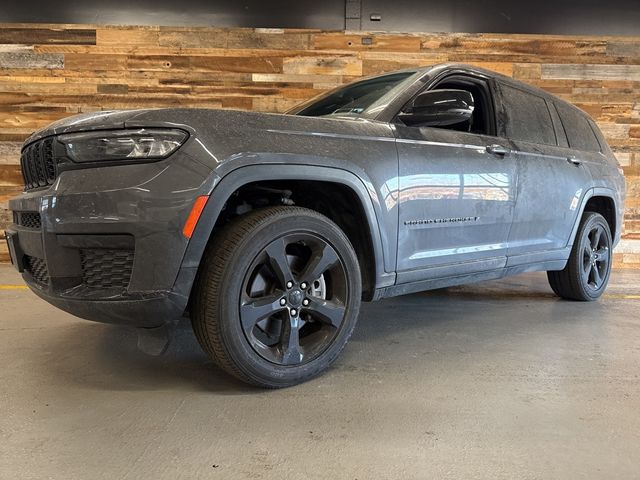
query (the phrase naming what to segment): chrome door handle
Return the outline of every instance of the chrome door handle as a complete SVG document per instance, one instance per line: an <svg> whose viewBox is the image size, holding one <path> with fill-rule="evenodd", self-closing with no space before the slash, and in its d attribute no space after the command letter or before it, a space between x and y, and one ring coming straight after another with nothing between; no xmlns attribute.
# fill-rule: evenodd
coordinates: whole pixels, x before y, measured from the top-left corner
<svg viewBox="0 0 640 480"><path fill-rule="evenodd" d="M581 165L582 161L576 157L570 156L568 158L567 156L567 161L577 166L577 165Z"/></svg>
<svg viewBox="0 0 640 480"><path fill-rule="evenodd" d="M485 147L487 152L500 157L504 156L510 153L511 151L510 149L501 145L496 144L492 144Z"/></svg>

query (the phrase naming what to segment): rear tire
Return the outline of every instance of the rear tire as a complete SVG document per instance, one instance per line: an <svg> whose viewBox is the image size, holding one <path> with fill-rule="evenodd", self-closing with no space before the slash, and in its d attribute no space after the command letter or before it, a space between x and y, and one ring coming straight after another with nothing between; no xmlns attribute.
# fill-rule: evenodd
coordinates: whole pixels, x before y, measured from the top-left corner
<svg viewBox="0 0 640 480"><path fill-rule="evenodd" d="M612 259L612 241L609 226L605 218L600 214L593 212L585 212L580 224L568 262L564 269L560 271L548 271L547 274L549 283L553 291L559 296L566 299L581 301L592 301L598 299L606 289L610 274Z"/></svg>
<svg viewBox="0 0 640 480"><path fill-rule="evenodd" d="M356 255L347 237L335 223L315 211L298 207L272 207L256 210L233 221L212 238L203 258L195 291L192 313L192 325L200 345L221 368L247 383L268 388L288 387L310 379L327 369L337 358L352 333L359 311L361 292L361 277Z"/></svg>

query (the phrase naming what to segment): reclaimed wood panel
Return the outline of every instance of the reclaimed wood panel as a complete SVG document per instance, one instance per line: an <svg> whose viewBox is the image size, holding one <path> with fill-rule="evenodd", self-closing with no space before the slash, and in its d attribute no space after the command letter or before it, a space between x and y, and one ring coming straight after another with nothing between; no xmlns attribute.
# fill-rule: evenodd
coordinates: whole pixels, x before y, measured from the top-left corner
<svg viewBox="0 0 640 480"><path fill-rule="evenodd" d="M443 62L464 62L488 68L535 85L578 105L594 117L609 140L627 176L628 194L624 231L627 238L640 238L640 37L605 37L583 36L351 32L290 29L247 29L196 27L59 25L49 24L0 24L0 232L9 220L8 199L20 191L19 153L22 142L31 132L67 115L105 109L178 106L244 109L281 112L318 93L367 75ZM616 255L616 265L634 264L640 258L634 253ZM0 262L7 257L0 240Z"/></svg>
<svg viewBox="0 0 640 480"><path fill-rule="evenodd" d="M13 68L18 69L22 68L27 69L60 69L64 67L64 56L60 54L50 53L35 53L31 51L24 50L20 51L4 51L0 52L0 69L8 69Z"/></svg>
<svg viewBox="0 0 640 480"><path fill-rule="evenodd" d="M570 65L562 64L546 64L542 66L542 79L549 79L578 80L605 80L624 81L629 80L636 81L640 81L640 65L624 65L592 64Z"/></svg>
<svg viewBox="0 0 640 480"><path fill-rule="evenodd" d="M96 45L96 30L91 28L84 29L82 28L71 29L53 26L40 28L18 28L9 26L0 27L0 44L63 44L86 45Z"/></svg>

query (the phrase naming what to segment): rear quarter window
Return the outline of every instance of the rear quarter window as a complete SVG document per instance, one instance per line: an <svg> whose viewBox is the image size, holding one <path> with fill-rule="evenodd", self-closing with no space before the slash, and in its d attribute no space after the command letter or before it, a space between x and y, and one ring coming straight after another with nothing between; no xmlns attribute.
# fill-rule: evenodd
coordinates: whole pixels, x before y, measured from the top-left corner
<svg viewBox="0 0 640 480"><path fill-rule="evenodd" d="M502 84L501 88L506 117L506 123L505 127L507 136L511 139L534 143L550 145L556 145L556 138L551 117L546 102L543 98L517 88Z"/></svg>
<svg viewBox="0 0 640 480"><path fill-rule="evenodd" d="M563 147L569 147L565 131L556 108L554 104L547 100L547 106L549 109L552 118L558 146Z"/></svg>
<svg viewBox="0 0 640 480"><path fill-rule="evenodd" d="M570 147L577 150L600 152L600 145L591 126L586 116L578 110L561 103L555 103L564 127Z"/></svg>

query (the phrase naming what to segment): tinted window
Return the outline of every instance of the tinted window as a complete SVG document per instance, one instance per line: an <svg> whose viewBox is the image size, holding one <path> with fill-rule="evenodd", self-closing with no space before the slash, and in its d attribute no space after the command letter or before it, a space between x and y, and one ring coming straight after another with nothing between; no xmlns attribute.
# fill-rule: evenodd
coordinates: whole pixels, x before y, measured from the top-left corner
<svg viewBox="0 0 640 480"><path fill-rule="evenodd" d="M503 84L501 87L506 112L506 133L509 138L528 142L552 145L556 145L556 139L550 114L544 99L519 89Z"/></svg>
<svg viewBox="0 0 640 480"><path fill-rule="evenodd" d="M564 127L570 147L585 151L600 151L600 146L597 139L584 114L576 109L558 102L556 106Z"/></svg>
<svg viewBox="0 0 640 480"><path fill-rule="evenodd" d="M550 102L546 102L552 117L558 146L565 147L569 146L564 128L556 109L555 105Z"/></svg>
<svg viewBox="0 0 640 480"><path fill-rule="evenodd" d="M602 133L596 124L593 120L589 118L588 122L595 136L599 146L599 151L604 152L606 149L607 145L606 141L603 136Z"/></svg>
<svg viewBox="0 0 640 480"><path fill-rule="evenodd" d="M300 108L296 107L291 113L304 116L347 115L359 115L390 91L416 72L409 71L385 75L354 83L335 89L320 97L312 100L307 104L303 104Z"/></svg>

